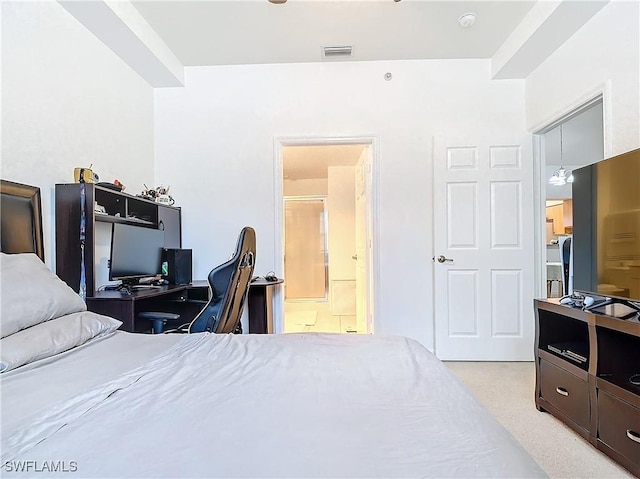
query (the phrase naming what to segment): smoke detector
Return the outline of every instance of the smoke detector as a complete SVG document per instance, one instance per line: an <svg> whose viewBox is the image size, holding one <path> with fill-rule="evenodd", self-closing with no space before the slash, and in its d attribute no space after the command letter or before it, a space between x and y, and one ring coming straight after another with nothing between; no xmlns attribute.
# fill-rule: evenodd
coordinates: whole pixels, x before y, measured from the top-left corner
<svg viewBox="0 0 640 479"><path fill-rule="evenodd" d="M470 13L466 13L459 17L458 21L461 27L466 28L471 27L475 22L476 18L476 14L472 12L468 12Z"/></svg>

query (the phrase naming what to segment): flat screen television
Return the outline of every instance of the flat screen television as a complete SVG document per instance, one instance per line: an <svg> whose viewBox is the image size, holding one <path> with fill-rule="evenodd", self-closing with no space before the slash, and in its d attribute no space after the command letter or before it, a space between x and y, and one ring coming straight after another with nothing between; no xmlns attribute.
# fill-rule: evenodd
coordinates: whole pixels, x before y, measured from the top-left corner
<svg viewBox="0 0 640 479"><path fill-rule="evenodd" d="M164 245L164 231L150 228L120 223L114 223L112 227L109 275L109 281L119 280L127 284L136 284L140 278L154 276L161 272L161 258Z"/></svg>
<svg viewBox="0 0 640 479"><path fill-rule="evenodd" d="M572 186L573 206L573 290L593 297L597 301L609 298L618 303L634 303L630 306L640 306L640 148L572 171L575 179Z"/></svg>

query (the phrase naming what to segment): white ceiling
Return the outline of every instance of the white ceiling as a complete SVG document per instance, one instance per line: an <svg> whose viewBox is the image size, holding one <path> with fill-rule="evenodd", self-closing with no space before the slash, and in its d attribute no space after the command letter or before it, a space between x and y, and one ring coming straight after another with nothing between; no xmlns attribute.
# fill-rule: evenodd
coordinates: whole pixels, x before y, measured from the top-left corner
<svg viewBox="0 0 640 479"><path fill-rule="evenodd" d="M356 164L362 153L367 146L362 144L345 144L343 145L288 146L283 149L283 168L285 179L291 180L310 179L326 179L328 174L328 167L333 166L352 166Z"/></svg>
<svg viewBox="0 0 640 479"><path fill-rule="evenodd" d="M282 4L274 4L266 0L138 0L111 2L58 0L62 5L91 30L155 87L184 85L184 66L197 66L338 61L370 61L426 59L491 59L493 78L523 78L605 5L610 0L496 0L492 1L426 0L289 0ZM317 178L326 173L326 168L335 158L352 163L359 158L362 149L351 145L338 145L334 147L288 147L285 167L290 178ZM584 154L572 155L571 124L566 124L563 161L567 165L585 162ZM347 58L323 58L322 46L353 46L353 55ZM465 29L457 22L461 16L471 11L476 15L475 25ZM547 133L548 145L559 144L555 131ZM549 150L547 165L559 162ZM126 33L115 39L113 33L117 30ZM303 172L302 165L311 169Z"/></svg>
<svg viewBox="0 0 640 479"><path fill-rule="evenodd" d="M135 7L185 66L306 62L324 61L321 47L353 45L352 60L452 59L491 58L536 2L523 0L491 1L367 0L332 1L314 0L291 0L279 5L263 0L145 1L133 0ZM459 25L458 18L469 11L477 14L475 25L465 29Z"/></svg>

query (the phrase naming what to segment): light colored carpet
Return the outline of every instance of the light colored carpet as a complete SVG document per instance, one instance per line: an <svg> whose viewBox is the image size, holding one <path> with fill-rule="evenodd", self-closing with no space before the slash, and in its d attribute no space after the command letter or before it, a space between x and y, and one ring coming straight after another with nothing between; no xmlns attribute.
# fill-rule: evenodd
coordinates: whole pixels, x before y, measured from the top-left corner
<svg viewBox="0 0 640 479"><path fill-rule="evenodd" d="M449 368L473 393L488 411L496 417L512 434L551 478L573 478L577 479L602 478L634 478L632 474L614 462L550 414L536 410L534 400L535 376L535 366L533 362L444 362Z"/></svg>

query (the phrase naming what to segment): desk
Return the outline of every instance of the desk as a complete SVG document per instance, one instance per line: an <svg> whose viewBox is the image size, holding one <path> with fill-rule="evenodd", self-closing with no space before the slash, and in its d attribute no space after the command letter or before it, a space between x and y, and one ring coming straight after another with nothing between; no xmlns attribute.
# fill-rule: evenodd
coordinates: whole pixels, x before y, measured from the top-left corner
<svg viewBox="0 0 640 479"><path fill-rule="evenodd" d="M138 313L145 311L160 311L177 313L181 315L181 321L186 322L191 321L207 302L208 296L208 288L206 282L197 282L187 285L169 285L157 288L134 291L130 294L117 291L99 291L92 297L86 299L88 310L101 314L113 317L123 322L119 329L130 332L147 332L151 325L150 321L136 319Z"/></svg>
<svg viewBox="0 0 640 479"><path fill-rule="evenodd" d="M151 327L151 321L137 319L137 315L143 311L160 311L180 314L181 324L189 322L202 310L208 300L209 290L207 280L199 280L187 285L169 285L158 288L138 290L129 294L118 291L99 291L92 297L86 299L88 310L101 314L113 317L123 322L121 330L140 333L149 331ZM273 333L273 292L275 287L283 283L283 279L273 282L267 282L263 278L250 283L248 295L248 309L249 333L255 333L260 334Z"/></svg>
<svg viewBox="0 0 640 479"><path fill-rule="evenodd" d="M249 334L273 334L273 293L275 288L284 282L283 278L276 281L266 281L262 277L249 284L248 300L249 316Z"/></svg>

